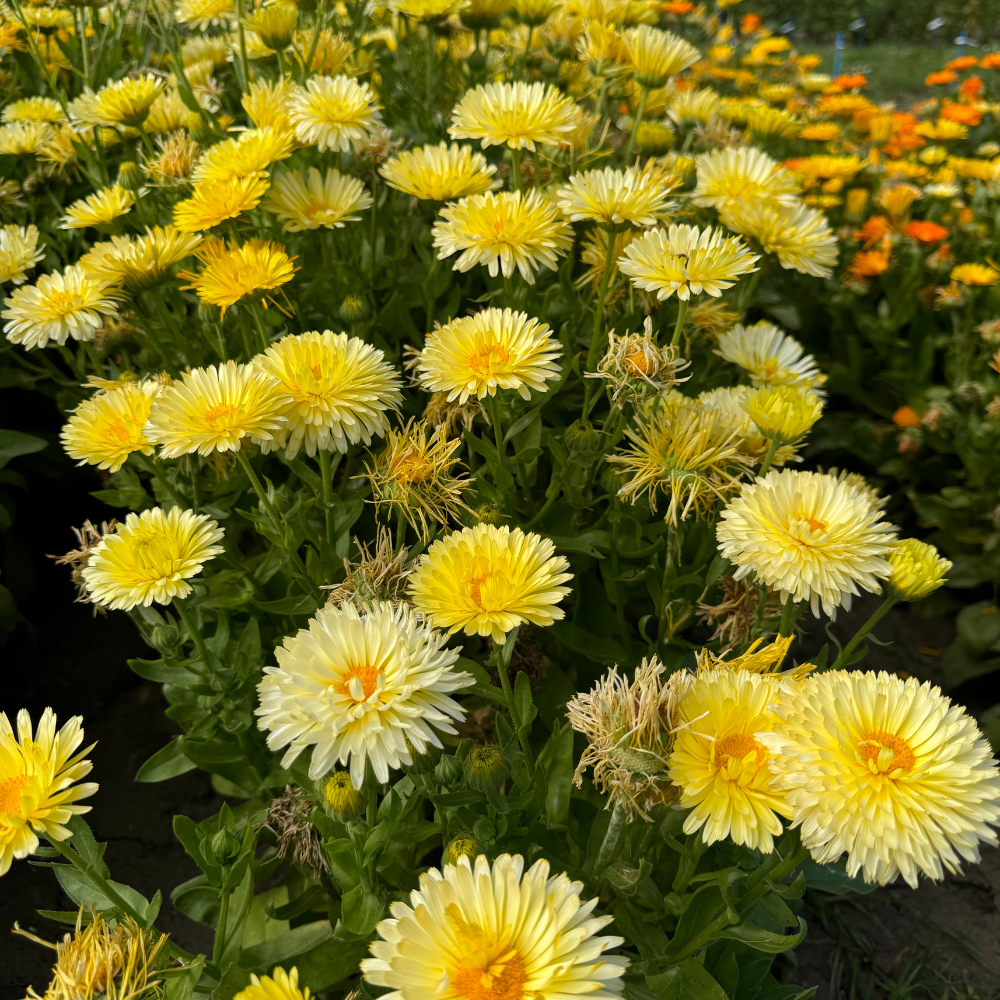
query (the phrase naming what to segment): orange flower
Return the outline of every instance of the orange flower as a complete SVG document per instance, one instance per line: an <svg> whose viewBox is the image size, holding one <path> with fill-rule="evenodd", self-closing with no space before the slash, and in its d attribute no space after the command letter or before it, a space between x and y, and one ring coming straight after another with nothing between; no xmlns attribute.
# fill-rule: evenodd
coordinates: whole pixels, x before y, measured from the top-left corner
<svg viewBox="0 0 1000 1000"><path fill-rule="evenodd" d="M868 82L867 77L860 73L844 74L838 77L833 81L833 85L845 90L853 90L862 88L866 86Z"/></svg>
<svg viewBox="0 0 1000 1000"><path fill-rule="evenodd" d="M904 228L904 234L922 244L927 245L938 242L948 236L948 229L932 221L913 220Z"/></svg>
<svg viewBox="0 0 1000 1000"><path fill-rule="evenodd" d="M940 113L941 118L970 126L978 126L982 120L982 112L977 108L967 104L960 104L948 103L943 106Z"/></svg>
<svg viewBox="0 0 1000 1000"><path fill-rule="evenodd" d="M662 5L665 12L680 15L688 14L693 10L694 4L688 0L669 0L671 1Z"/></svg>
<svg viewBox="0 0 1000 1000"><path fill-rule="evenodd" d="M901 429L916 427L920 426L921 421L920 417L914 409L907 405L903 405L895 411L892 418L894 423Z"/></svg>
<svg viewBox="0 0 1000 1000"><path fill-rule="evenodd" d="M992 53L989 53L980 60L980 66L983 68L996 70L1000 68L1000 52L996 52Z"/></svg>
<svg viewBox="0 0 1000 1000"><path fill-rule="evenodd" d="M925 84L929 86L940 85L946 85L953 82L957 79L957 75L953 72L947 70L929 73L925 78Z"/></svg>
<svg viewBox="0 0 1000 1000"><path fill-rule="evenodd" d="M889 235L892 231L891 225L885 216L872 216L857 230L853 234L854 239L863 243L863 249L867 250L875 244Z"/></svg>
<svg viewBox="0 0 1000 1000"><path fill-rule="evenodd" d="M740 29L742 34L751 34L757 31L761 26L762 22L760 16L754 13L747 13L741 20L741 25Z"/></svg>
<svg viewBox="0 0 1000 1000"><path fill-rule="evenodd" d="M961 56L950 61L946 64L945 69L957 72L962 72L978 65L978 59L974 56Z"/></svg>
<svg viewBox="0 0 1000 1000"><path fill-rule="evenodd" d="M967 78L961 85L959 89L960 97L965 103L971 103L977 100L984 87L983 81L978 75L974 75Z"/></svg>
<svg viewBox="0 0 1000 1000"><path fill-rule="evenodd" d="M964 226L970 225L974 221L975 216L972 210L967 206L961 209L958 218L959 225Z"/></svg>
<svg viewBox="0 0 1000 1000"><path fill-rule="evenodd" d="M883 249L856 253L847 270L851 276L857 279L862 279L879 275L887 271L890 263L890 254L888 249Z"/></svg>

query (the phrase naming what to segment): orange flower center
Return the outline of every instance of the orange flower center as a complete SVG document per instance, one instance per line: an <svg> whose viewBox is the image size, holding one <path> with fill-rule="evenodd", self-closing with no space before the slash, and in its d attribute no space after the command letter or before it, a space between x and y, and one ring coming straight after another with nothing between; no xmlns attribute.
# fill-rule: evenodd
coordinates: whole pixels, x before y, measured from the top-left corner
<svg viewBox="0 0 1000 1000"><path fill-rule="evenodd" d="M351 691L351 682L356 678L360 681L363 692L363 699L355 700L367 700L375 691L380 671L377 668L367 664L353 666L346 674L337 687L337 693L354 697Z"/></svg>
<svg viewBox="0 0 1000 1000"><path fill-rule="evenodd" d="M515 951L511 950L483 967L475 965L460 967L451 977L453 990L468 1000L522 1000L527 976L521 956Z"/></svg>
<svg viewBox="0 0 1000 1000"><path fill-rule="evenodd" d="M222 420L231 416L237 412L237 407L231 404L225 403L221 403L207 410L203 415L204 420L208 423L213 425Z"/></svg>
<svg viewBox="0 0 1000 1000"><path fill-rule="evenodd" d="M513 354L503 345L495 342L489 343L479 342L469 356L468 361L469 368L477 375L481 377L494 373L512 360Z"/></svg>
<svg viewBox="0 0 1000 1000"><path fill-rule="evenodd" d="M898 770L911 771L916 763L915 754L906 741L900 736L878 730L870 733L859 743L858 750L859 757L872 769L882 774L891 773Z"/></svg>
<svg viewBox="0 0 1000 1000"><path fill-rule="evenodd" d="M130 428L122 420L116 420L108 426L107 431L109 437L121 443L128 443L131 439L133 435L134 427Z"/></svg>
<svg viewBox="0 0 1000 1000"><path fill-rule="evenodd" d="M424 455L416 451L411 451L401 457L393 463L392 472L396 479L405 483L425 482L432 477L434 469L433 463Z"/></svg>
<svg viewBox="0 0 1000 1000"><path fill-rule="evenodd" d="M741 762L751 753L756 753L756 770L760 770L766 763L768 755L766 748L755 740L751 734L745 733L732 733L716 741L714 748L715 752L716 762L720 768L724 768L731 762Z"/></svg>
<svg viewBox="0 0 1000 1000"><path fill-rule="evenodd" d="M466 583L471 600L478 608L483 609L481 590L482 584L486 582L492 575L492 571L488 569L484 569L469 576Z"/></svg>
<svg viewBox="0 0 1000 1000"><path fill-rule="evenodd" d="M653 362L643 351L637 350L629 354L626 358L626 368L631 374L640 375L649 375L653 367Z"/></svg>
<svg viewBox="0 0 1000 1000"><path fill-rule="evenodd" d="M26 775L17 775L0 783L0 814L7 813L19 813L21 806L21 793L27 782Z"/></svg>

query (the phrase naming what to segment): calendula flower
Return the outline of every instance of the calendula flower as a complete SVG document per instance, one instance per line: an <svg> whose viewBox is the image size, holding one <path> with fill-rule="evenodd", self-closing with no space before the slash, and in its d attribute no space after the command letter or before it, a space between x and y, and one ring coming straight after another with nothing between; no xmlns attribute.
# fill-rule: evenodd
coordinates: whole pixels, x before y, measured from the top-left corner
<svg viewBox="0 0 1000 1000"><path fill-rule="evenodd" d="M11 297L5 300L2 316L7 322L3 326L7 339L28 349L46 346L51 340L61 346L70 338L81 341L93 340L97 329L102 326L105 318L116 315L119 293L116 286L89 277L81 267L67 267L64 272L41 276L36 285L14 289Z"/></svg>
<svg viewBox="0 0 1000 1000"><path fill-rule="evenodd" d="M399 431L389 429L385 447L370 466L366 461L365 472L371 485L376 512L382 504L402 514L424 541L429 537L428 518L446 527L451 518L459 519L462 511L472 512L462 500L462 492L473 487L468 479L453 473L452 469L458 460L455 453L463 442L460 438L450 439L439 431L431 431L429 437L427 424L423 421L415 422L411 420Z"/></svg>
<svg viewBox="0 0 1000 1000"><path fill-rule="evenodd" d="M799 183L795 176L761 151L751 147L731 147L721 150L716 150L697 156L697 185L691 197L695 204L721 210L739 204L761 207L771 204L793 207L798 201Z"/></svg>
<svg viewBox="0 0 1000 1000"><path fill-rule="evenodd" d="M415 609L437 627L448 629L450 635L462 629L467 635L493 636L494 641L502 642L505 634L525 621L544 627L564 617L564 611L556 606L570 591L562 585L571 578L566 557L554 556L554 543L533 533L482 523L475 527L453 532L434 542L410 577L409 595Z"/></svg>
<svg viewBox="0 0 1000 1000"><path fill-rule="evenodd" d="M105 228L116 219L130 212L135 202L135 195L117 183L86 198L78 200L68 207L61 220L60 229L80 229L90 227Z"/></svg>
<svg viewBox="0 0 1000 1000"><path fill-rule="evenodd" d="M449 135L456 139L478 139L484 149L491 145L506 145L513 149L536 149L536 145L558 145L578 124L578 113L574 101L553 86L538 82L530 83L519 82L490 84L467 91L453 111Z"/></svg>
<svg viewBox="0 0 1000 1000"><path fill-rule="evenodd" d="M4 225L0 231L0 284L11 282L15 285L23 285L28 270L33 269L36 263L43 259L44 253L38 246L39 231L35 225L24 227L13 225Z"/></svg>
<svg viewBox="0 0 1000 1000"><path fill-rule="evenodd" d="M950 273L950 278L963 285L975 287L991 286L1000 281L1000 272L995 267L976 263L968 263L955 266Z"/></svg>
<svg viewBox="0 0 1000 1000"><path fill-rule="evenodd" d="M270 49L281 51L288 47L292 39L292 35L298 20L298 8L292 4L258 7L246 20L246 27L257 34Z"/></svg>
<svg viewBox="0 0 1000 1000"><path fill-rule="evenodd" d="M752 388L742 385L721 388L700 393L697 400L710 409L718 411L725 426L738 436L738 451L751 460L752 464L761 464L770 449L770 441L762 435L747 413L744 404ZM795 443L781 444L773 454L771 463L775 468L797 459L797 448Z"/></svg>
<svg viewBox="0 0 1000 1000"><path fill-rule="evenodd" d="M836 123L830 122L820 122L803 127L800 131L799 138L812 141L823 142L832 142L837 140L841 135L841 128Z"/></svg>
<svg viewBox="0 0 1000 1000"><path fill-rule="evenodd" d="M154 157L143 161L142 167L150 182L156 186L171 187L187 184L200 151L198 144L183 132L176 132L165 138L156 140L158 152Z"/></svg>
<svg viewBox="0 0 1000 1000"><path fill-rule="evenodd" d="M641 25L622 32L622 43L635 75L635 80L643 87L652 89L663 86L670 78L688 68L701 58L700 51L684 39L668 31L647 25Z"/></svg>
<svg viewBox="0 0 1000 1000"><path fill-rule="evenodd" d="M32 96L19 100L13 101L4 107L0 118L4 123L11 122L38 122L52 124L60 124L66 121L66 115L62 105L55 98Z"/></svg>
<svg viewBox="0 0 1000 1000"><path fill-rule="evenodd" d="M229 18L236 13L233 0L177 0L175 7L175 16L178 21L191 27L203 29L211 25L228 22Z"/></svg>
<svg viewBox="0 0 1000 1000"><path fill-rule="evenodd" d="M297 138L303 145L316 145L319 151L348 151L355 145L365 142L370 135L382 128L382 120L375 102L375 96L367 84L358 82L346 76L341 75L334 77L310 77L305 86L292 92L287 101L287 112Z"/></svg>
<svg viewBox="0 0 1000 1000"><path fill-rule="evenodd" d="M146 428L146 437L160 447L161 456L170 459L195 452L206 457L214 452L239 451L245 437L261 445L283 435L287 422L283 414L289 400L281 386L268 376L250 366L228 361L220 365L185 372L182 379L163 389L155 400Z"/></svg>
<svg viewBox="0 0 1000 1000"><path fill-rule="evenodd" d="M525 399L530 399L530 388L540 393L547 390L546 382L558 377L560 369L555 362L562 355L562 348L549 326L520 312L509 309L489 308L471 316L459 317L429 334L419 357L417 372L421 387L430 392L446 392L448 401L458 400L462 405L471 397L495 396L498 389L514 389Z"/></svg>
<svg viewBox="0 0 1000 1000"><path fill-rule="evenodd" d="M783 385L815 390L826 382L826 377L819 369L813 355L805 355L801 344L771 323L761 321L750 326L736 325L718 337L715 354L745 370L756 385Z"/></svg>
<svg viewBox="0 0 1000 1000"><path fill-rule="evenodd" d="M281 174L275 181L262 207L276 215L284 224L284 232L294 232L324 228L343 228L346 222L360 220L358 213L372 207L372 198L360 180L330 168L323 174L313 166L308 172L307 179L297 170Z"/></svg>
<svg viewBox="0 0 1000 1000"><path fill-rule="evenodd" d="M57 731L56 718L51 708L46 707L33 734L29 713L24 708L18 712L16 737L6 714L0 712L0 877L7 872L14 858L20 859L35 853L39 846L39 833L54 841L65 841L72 835L65 825L73 816L88 812L91 807L78 805L79 801L94 794L99 789L95 782L78 783L91 771L91 763L83 758L92 747L76 753L83 740L82 717L73 717Z"/></svg>
<svg viewBox="0 0 1000 1000"><path fill-rule="evenodd" d="M235 995L234 1000L310 1000L310 991L308 987L301 989L298 985L298 970L295 966L288 972L280 966L276 966L270 976L266 975L259 977L251 972L250 977L251 984ZM358 794L352 787L351 791L356 799ZM338 775L333 775L330 780L331 784Z"/></svg>
<svg viewBox="0 0 1000 1000"><path fill-rule="evenodd" d="M178 202L173 208L173 224L180 233L195 233L214 228L222 223L256 207L268 190L269 182L265 177L251 175L224 181L209 181L196 185L192 197Z"/></svg>
<svg viewBox="0 0 1000 1000"><path fill-rule="evenodd" d="M283 412L286 420L285 436L265 446L266 451L283 446L288 459L294 458L303 446L310 458L320 451L347 451L350 444L371 443L373 435L382 436L389 430L387 411L397 409L402 400L400 376L385 359L383 351L345 333L314 332L285 336L253 359L253 367L276 382L288 400Z"/></svg>
<svg viewBox="0 0 1000 1000"><path fill-rule="evenodd" d="M245 298L262 299L266 305L268 293L274 291L292 279L296 270L294 259L288 255L284 246L255 238L242 245L226 247L222 240L212 239L204 242L196 255L207 265L199 273L179 272L178 276L191 282L183 287L195 290L200 300L220 307L223 317L228 308Z"/></svg>
<svg viewBox="0 0 1000 1000"><path fill-rule="evenodd" d="M630 819L639 816L649 820L648 810L656 805L675 802L679 793L667 775L670 752L678 719L680 703L693 680L689 672L680 670L668 675L656 657L637 667L631 684L614 667L600 679L589 693L576 695L566 706L567 720L573 728L587 737L588 743L574 772L574 783L581 788L584 770L592 766L594 785L613 802L623 807Z"/></svg>
<svg viewBox="0 0 1000 1000"><path fill-rule="evenodd" d="M123 283L126 287L136 289L148 288L163 279L171 266L193 253L203 240L198 234L182 234L171 226L147 229L145 236L137 237L114 236L109 242L97 244L77 263L91 278L111 283Z"/></svg>
<svg viewBox="0 0 1000 1000"><path fill-rule="evenodd" d="M896 541L890 550L888 557L891 573L887 585L888 592L900 599L908 601L920 600L940 588L945 581L947 572L952 568L952 562L940 556L935 546L911 538Z"/></svg>
<svg viewBox="0 0 1000 1000"><path fill-rule="evenodd" d="M670 502L664 519L673 524L693 514L702 517L718 499L725 499L739 489L741 475L749 469L752 460L741 450L740 437L719 412L696 401L686 399L677 392L653 400L634 417L634 426L626 426L625 435L632 446L626 451L608 456L607 460L629 477L617 494L631 503L644 496L648 497L651 510L656 512L660 494Z"/></svg>
<svg viewBox="0 0 1000 1000"><path fill-rule="evenodd" d="M145 425L149 417L153 402L161 387L155 380L118 383L114 388L99 392L79 405L73 412L61 433L62 444L68 455L80 465L90 464L114 473L120 469L132 452L138 451L145 455L153 455L153 445L145 435Z"/></svg>
<svg viewBox="0 0 1000 1000"><path fill-rule="evenodd" d="M260 730L269 731L268 746L273 752L287 746L282 765L289 766L308 745L314 747L308 775L317 780L339 762L349 766L354 788L362 788L366 762L370 762L378 781L389 781L389 769L414 762L405 740L421 755L431 746L442 747L438 733L455 734L452 720L464 718L464 711L449 695L473 683L472 675L452 669L461 650L444 648L445 636L420 620L408 605L377 604L365 612L346 602L338 608L327 604L297 635L286 637L275 651L278 667L266 667L258 690L260 705L255 712Z"/></svg>
<svg viewBox="0 0 1000 1000"><path fill-rule="evenodd" d="M463 10L469 6L470 0L388 0L388 5L390 9L406 16L417 22L426 21L439 21Z"/></svg>
<svg viewBox="0 0 1000 1000"><path fill-rule="evenodd" d="M780 817L790 818L792 813L782 794L770 789L769 750L759 740L759 734L771 730L781 720L771 705L780 699L780 683L772 676L740 669L723 669L700 672L681 702L669 772L671 780L682 789L679 804L692 810L684 821L684 833L701 831L706 845L729 838L736 844L771 854L775 838L783 832Z"/></svg>
<svg viewBox="0 0 1000 1000"><path fill-rule="evenodd" d="M212 146L199 158L191 174L192 181L197 184L207 181L230 181L237 178L265 175L270 165L291 155L294 143L291 131L279 131L268 126L242 132L238 138L227 139Z"/></svg>
<svg viewBox="0 0 1000 1000"><path fill-rule="evenodd" d="M527 284L535 284L534 270L543 266L556 271L559 256L572 247L572 229L568 222L561 219L558 208L537 191L533 190L524 195L520 192L490 192L465 198L444 208L433 228L434 244L441 260L461 251L461 255L453 266L454 270L467 271L480 264L488 267L491 276L511 277L516 267Z"/></svg>
<svg viewBox="0 0 1000 1000"><path fill-rule="evenodd" d="M617 402L620 397L636 406L653 395L667 394L680 380L680 372L690 364L679 356L679 348L672 346L661 347L653 341L651 318L646 317L643 333L630 333L617 337L613 330L608 333L609 346L605 355L598 364L595 373L588 373L588 377L599 377L607 383L612 399Z"/></svg>
<svg viewBox="0 0 1000 1000"><path fill-rule="evenodd" d="M41 122L11 122L0 127L0 153L12 156L23 156L35 153L43 142L51 136L53 129L51 125Z"/></svg>
<svg viewBox="0 0 1000 1000"><path fill-rule="evenodd" d="M392 909L393 917L377 924L378 937L371 946L372 957L363 960L360 967L367 983L397 991L387 996L400 997L414 980L438 984L450 996L483 999L488 996L507 999L528 993L540 1000L587 994L595 1000L617 1000L622 994L627 959L605 953L623 942L621 937L595 937L611 918L590 916L596 901L580 902L584 884L572 881L564 874L549 877L549 862L539 859L525 874L523 857L503 854L492 863L482 854L473 863L464 855L441 872L435 868L420 876L419 889ZM500 922L486 915L504 914Z"/></svg>
<svg viewBox="0 0 1000 1000"><path fill-rule="evenodd" d="M743 402L744 408L762 435L770 440L785 444L797 441L807 433L820 417L822 413L822 402L818 395L806 389L792 385L762 385L747 392Z"/></svg>
<svg viewBox="0 0 1000 1000"><path fill-rule="evenodd" d="M846 852L848 874L886 885L901 875L915 889L921 872L933 880L958 870L961 858L973 863L979 860L979 842L998 843L993 826L1000 824L1000 777L988 743L972 717L929 684L884 673L833 671L811 677L781 704L783 720L759 738L768 746L774 789L783 794L795 826L800 827L802 842L819 864L834 862Z"/></svg>
<svg viewBox="0 0 1000 1000"><path fill-rule="evenodd" d="M796 601L809 601L814 615L818 615L820 606L827 615L833 615L839 606L850 610L852 595L857 595L859 586L876 594L892 571L888 560L896 528L882 519L882 513L863 490L827 474L781 470L745 486L723 511L716 530L720 552L737 566L736 580L755 572L758 581Z"/></svg>
<svg viewBox="0 0 1000 1000"><path fill-rule="evenodd" d="M672 187L651 172L629 168L618 170L608 167L601 170L592 170L572 175L567 184L556 192L559 207L571 221L594 221L605 227L631 225L637 227L652 226L664 217L673 205L667 198ZM680 178L673 178L673 187L680 186Z"/></svg>
<svg viewBox="0 0 1000 1000"><path fill-rule="evenodd" d="M691 296L703 293L718 297L742 275L757 270L752 266L758 259L739 238L724 236L723 230L709 227L701 231L697 226L670 225L668 229L654 229L633 240L625 249L624 256L618 260L618 267L639 288L656 293L660 302L676 294L679 300L687 301Z"/></svg>
<svg viewBox="0 0 1000 1000"><path fill-rule="evenodd" d="M674 93L667 109L668 116L677 125L695 122L705 125L716 116L722 104L719 94L711 88L678 90Z"/></svg>
<svg viewBox="0 0 1000 1000"><path fill-rule="evenodd" d="M837 241L823 213L804 204L800 204L793 208L771 205L759 205L748 202L730 204L720 214L721 221L731 230L756 240L764 252L775 254L781 266L817 277L830 277L838 256Z"/></svg>
<svg viewBox="0 0 1000 1000"><path fill-rule="evenodd" d="M100 126L115 128L138 127L144 123L154 102L164 90L165 82L152 75L148 74L135 77L128 77L110 83L95 94L88 91L68 106L70 118L81 125Z"/></svg>
<svg viewBox="0 0 1000 1000"><path fill-rule="evenodd" d="M488 163L483 155L457 143L448 144L442 141L438 146L426 145L401 153L387 161L379 171L389 186L423 200L444 201L482 193L495 187L496 166Z"/></svg>

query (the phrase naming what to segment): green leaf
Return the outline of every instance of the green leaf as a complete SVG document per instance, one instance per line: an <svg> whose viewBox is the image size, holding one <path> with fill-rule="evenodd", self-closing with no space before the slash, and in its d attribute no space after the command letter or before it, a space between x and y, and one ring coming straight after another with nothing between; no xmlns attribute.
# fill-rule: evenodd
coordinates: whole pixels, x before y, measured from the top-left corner
<svg viewBox="0 0 1000 1000"><path fill-rule="evenodd" d="M44 439L33 435L10 429L0 429L0 468L3 468L11 460L22 455L36 453L47 447L48 442Z"/></svg>
<svg viewBox="0 0 1000 1000"><path fill-rule="evenodd" d="M354 942L344 942L338 941L335 946L325 943L318 946L311 951L297 959L296 963L299 973L299 988L307 987L313 991L326 989L357 973L360 962L368 953L368 941Z"/></svg>
<svg viewBox="0 0 1000 1000"><path fill-rule="evenodd" d="M173 969L159 973L163 983L163 1000L192 1000L195 988L204 970L204 962L200 961L179 971ZM220 995L216 992L216 996Z"/></svg>
<svg viewBox="0 0 1000 1000"><path fill-rule="evenodd" d="M238 962L242 968L252 971L268 971L276 965L294 958L330 941L333 937L333 929L329 921L324 919L303 925L263 941L241 952Z"/></svg>
<svg viewBox="0 0 1000 1000"><path fill-rule="evenodd" d="M600 559L606 558L599 548L607 548L610 543L610 532L602 530L591 530L576 536L549 536L558 551L576 552Z"/></svg>
<svg viewBox="0 0 1000 1000"><path fill-rule="evenodd" d="M568 819L574 762L573 757L573 730L569 725L557 725L539 758L546 770L547 776L546 813L551 824L564 825Z"/></svg>
<svg viewBox="0 0 1000 1000"><path fill-rule="evenodd" d="M151 756L140 768L135 777L134 781L146 783L153 783L167 780L195 769L197 765L184 754L182 737L175 737L165 746Z"/></svg>
<svg viewBox="0 0 1000 1000"><path fill-rule="evenodd" d="M520 718L521 725L528 730L537 714L532 695L530 681L526 673L519 671L515 679L514 692L514 698Z"/></svg>
<svg viewBox="0 0 1000 1000"><path fill-rule="evenodd" d="M270 890L254 895L247 918L243 926L242 947L245 950L288 932L290 928L288 920L274 917L274 910L288 904L288 886L279 886Z"/></svg>
<svg viewBox="0 0 1000 1000"><path fill-rule="evenodd" d="M726 992L697 959L692 958L683 961L660 974L646 976L646 982L657 994L661 1000L728 1000Z"/></svg>
<svg viewBox="0 0 1000 1000"><path fill-rule="evenodd" d="M374 930L376 925L383 915L384 901L373 892L366 890L360 884L342 896L342 921L347 930L359 936L369 936Z"/></svg>
<svg viewBox="0 0 1000 1000"><path fill-rule="evenodd" d="M787 984L757 994L755 1000L810 1000L816 993L819 987L804 988L797 985Z"/></svg>
<svg viewBox="0 0 1000 1000"><path fill-rule="evenodd" d="M72 834L72 846L92 870L102 877L109 878L110 872L103 860L107 844L97 842L90 828L82 816L75 815L65 824Z"/></svg>
<svg viewBox="0 0 1000 1000"><path fill-rule="evenodd" d="M238 965L234 964L229 967L219 984L212 992L212 1000L231 1000L238 993L251 984L250 973Z"/></svg>
<svg viewBox="0 0 1000 1000"><path fill-rule="evenodd" d="M564 620L555 622L546 630L553 635L558 642L572 651L581 654L591 661L601 664L617 664L626 660L625 650L618 641L610 637L602 637L596 636L577 625Z"/></svg>
<svg viewBox="0 0 1000 1000"><path fill-rule="evenodd" d="M807 887L836 895L852 892L860 894L869 894L877 889L879 885L872 883L865 883L863 879L849 876L846 871L846 862L842 859L838 862L827 864L819 864L807 857L800 866Z"/></svg>
<svg viewBox="0 0 1000 1000"><path fill-rule="evenodd" d="M956 627L959 638L974 652L984 653L1000 639L1000 610L993 602L981 601L964 608L957 616Z"/></svg>
<svg viewBox="0 0 1000 1000"><path fill-rule="evenodd" d="M796 934L786 935L769 931L744 921L721 930L719 936L725 938L735 939L757 950L770 954L778 954L792 949L804 939L807 931L806 922L801 918L797 918L799 930Z"/></svg>
<svg viewBox="0 0 1000 1000"><path fill-rule="evenodd" d="M93 907L103 912L115 911L115 905L84 873L68 865L56 865L54 868L57 879L65 892L78 906ZM109 880L108 884L140 917L144 918L149 905L147 900L131 887Z"/></svg>

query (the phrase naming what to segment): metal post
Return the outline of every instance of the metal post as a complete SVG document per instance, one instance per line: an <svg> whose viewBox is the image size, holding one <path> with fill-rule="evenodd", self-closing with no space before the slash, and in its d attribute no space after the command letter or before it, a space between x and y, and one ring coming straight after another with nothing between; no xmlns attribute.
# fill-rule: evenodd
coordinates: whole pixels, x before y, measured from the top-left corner
<svg viewBox="0 0 1000 1000"><path fill-rule="evenodd" d="M845 35L843 31L836 32L833 60L832 76L835 78L841 75L844 44Z"/></svg>

